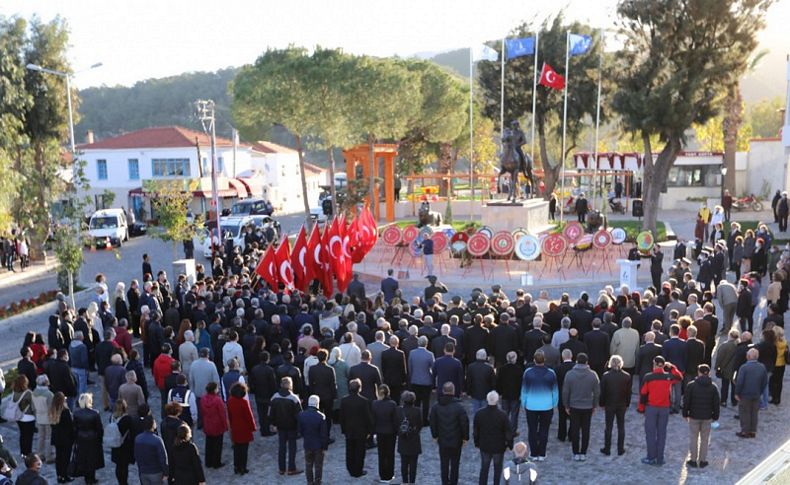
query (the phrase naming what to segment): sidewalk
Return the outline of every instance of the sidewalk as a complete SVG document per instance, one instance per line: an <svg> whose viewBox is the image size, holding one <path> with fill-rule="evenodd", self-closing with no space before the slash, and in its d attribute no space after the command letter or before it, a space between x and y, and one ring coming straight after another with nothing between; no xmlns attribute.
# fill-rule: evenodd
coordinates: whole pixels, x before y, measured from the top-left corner
<svg viewBox="0 0 790 485"><path fill-rule="evenodd" d="M9 271L4 268L0 270L0 289L23 281L35 278L54 270L58 264L57 260L53 252L48 251L46 261L32 261L29 267L22 271L19 267L18 261L14 264L15 272Z"/></svg>

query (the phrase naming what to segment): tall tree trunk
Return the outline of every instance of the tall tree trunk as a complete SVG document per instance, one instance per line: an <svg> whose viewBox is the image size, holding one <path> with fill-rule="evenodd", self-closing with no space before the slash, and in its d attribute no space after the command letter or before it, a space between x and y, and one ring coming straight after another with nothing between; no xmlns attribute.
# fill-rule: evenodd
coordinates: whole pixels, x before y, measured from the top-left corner
<svg viewBox="0 0 790 485"><path fill-rule="evenodd" d="M338 209L336 192L335 181L335 162L333 150L333 147L329 147L328 150L330 165L329 169L330 173L330 191L332 199L332 207L333 217L337 217L338 213Z"/></svg>
<svg viewBox="0 0 790 485"><path fill-rule="evenodd" d="M657 238L657 215L659 207L659 198L668 177L669 172L681 149L681 140L677 137L671 137L667 142L654 163L649 134L644 133L642 137L645 149L643 168L643 194L644 228L652 233Z"/></svg>
<svg viewBox="0 0 790 485"><path fill-rule="evenodd" d="M301 177L302 194L305 213L305 223L308 231L312 229L312 220L310 212L310 202L308 198L308 193L306 177L305 162L303 157L301 137L300 135L295 135L296 146L297 150Z"/></svg>
<svg viewBox="0 0 790 485"><path fill-rule="evenodd" d="M722 126L724 145L724 157L723 166L727 171L723 181L724 189L729 190L731 194L735 195L735 161L737 149L737 143L738 133L742 124L743 118L743 103L739 85L737 83L728 89L727 101L724 110L724 116Z"/></svg>
<svg viewBox="0 0 790 485"><path fill-rule="evenodd" d="M375 147L374 145L375 141L372 133L368 133L369 155L370 162L369 167L369 190L370 209L372 214L377 218L378 214L376 210L379 202L378 197L375 197L375 170L377 163L375 156Z"/></svg>
<svg viewBox="0 0 790 485"><path fill-rule="evenodd" d="M442 142L439 148L438 168L438 172L445 175L451 173L453 164L452 155L452 146L448 143ZM439 182L439 196L448 196L449 188L449 180L441 179Z"/></svg>
<svg viewBox="0 0 790 485"><path fill-rule="evenodd" d="M544 174L544 179L545 191L544 198L548 200L555 188L558 180L562 165L559 163L554 167L550 162L546 142L545 131L542 123L538 123L537 128L538 128L539 148L540 152L541 164ZM558 198L561 210L563 202L562 197Z"/></svg>

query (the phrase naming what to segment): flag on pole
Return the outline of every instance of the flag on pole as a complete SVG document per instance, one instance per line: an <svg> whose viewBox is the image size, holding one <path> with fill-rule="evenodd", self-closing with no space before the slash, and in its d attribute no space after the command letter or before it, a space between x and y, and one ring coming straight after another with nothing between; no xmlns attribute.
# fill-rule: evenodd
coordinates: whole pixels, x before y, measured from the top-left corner
<svg viewBox="0 0 790 485"><path fill-rule="evenodd" d="M497 61L499 57L499 53L494 49L484 44L480 44L477 46L471 48L472 55L473 61L478 61L482 60L491 61Z"/></svg>
<svg viewBox="0 0 790 485"><path fill-rule="evenodd" d="M307 245L307 252L305 264L305 279L308 285L314 279L319 278L322 271L321 248L321 234L317 223L315 223L312 229Z"/></svg>
<svg viewBox="0 0 790 485"><path fill-rule="evenodd" d="M523 56L532 55L535 53L535 37L528 37L526 38L507 39L505 42L506 51L508 60L511 59Z"/></svg>
<svg viewBox="0 0 790 485"><path fill-rule="evenodd" d="M279 281L283 284L285 292L289 293L294 290L294 272L291 264L290 249L290 244L287 236L283 236L283 238L274 254L277 270L277 274Z"/></svg>
<svg viewBox="0 0 790 485"><path fill-rule="evenodd" d="M306 291L309 282L306 278L307 252L307 237L304 225L302 225L294 244L291 255L291 264L294 275L294 285L302 291Z"/></svg>
<svg viewBox="0 0 790 485"><path fill-rule="evenodd" d="M565 86L565 78L557 73L551 66L544 62L541 72L539 83L542 85L558 90L562 90Z"/></svg>
<svg viewBox="0 0 790 485"><path fill-rule="evenodd" d="M271 245L270 245L265 252L258 265L255 271L268 285L273 291L277 291L278 287L278 281L277 272L275 264L275 258L274 251Z"/></svg>
<svg viewBox="0 0 790 485"><path fill-rule="evenodd" d="M331 255L329 251L330 239L332 233L330 224L326 223L324 228L320 246L320 253L321 271L319 277L322 285L324 297L328 298L331 297L333 292L333 283ZM333 224L335 223L333 219Z"/></svg>
<svg viewBox="0 0 790 485"><path fill-rule="evenodd" d="M570 56L581 55L585 53L591 48L592 42L592 37L588 35L569 34L570 49L569 52Z"/></svg>

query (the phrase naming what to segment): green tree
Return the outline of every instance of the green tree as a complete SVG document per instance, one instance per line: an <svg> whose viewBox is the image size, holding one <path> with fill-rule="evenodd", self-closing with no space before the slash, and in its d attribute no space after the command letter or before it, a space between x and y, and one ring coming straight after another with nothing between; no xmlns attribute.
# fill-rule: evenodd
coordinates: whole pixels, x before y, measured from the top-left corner
<svg viewBox="0 0 790 485"><path fill-rule="evenodd" d="M695 135L699 143L702 150L707 151L725 152L725 131L723 127L724 121L724 117L720 115L710 119L703 125L694 125ZM748 151L749 147L749 141L752 136L752 129L751 125L748 121L745 123L741 123L737 134L736 147L736 151Z"/></svg>
<svg viewBox="0 0 790 485"><path fill-rule="evenodd" d="M187 214L192 197L191 192L185 189L180 181L158 181L150 185L150 189L154 194L152 201L155 215L159 227L148 233L152 236L160 240L172 242L173 248L173 258L178 260L178 243L187 240L191 240L196 234L200 221L190 222L187 218Z"/></svg>
<svg viewBox="0 0 790 485"><path fill-rule="evenodd" d="M544 180L547 195L554 191L563 163L575 148L580 135L590 117L594 118L596 113L599 61L600 37L588 26L578 22L566 23L561 12L551 21L547 21L540 25L524 23L512 30L509 37L529 37L535 35L535 30L539 30L538 70L544 61L568 79L568 107L566 133L567 139L566 153L561 153L561 147L550 153L551 139L560 138L562 134L563 92L538 85L534 118L539 147L537 159L544 172ZM532 115L532 91L534 71L534 56L524 56L507 61L505 69L505 104L504 115L506 120L530 119ZM484 97L483 113L490 118L498 120L500 112L501 62L479 62L478 67L479 81ZM569 62L570 78L564 71L566 51L566 34L569 31L575 34L592 35L593 42L588 53L571 57ZM601 110L601 118L604 122L609 117L604 103ZM608 85L603 84L602 100L606 99L609 90ZM501 42L491 42L493 48L501 51Z"/></svg>
<svg viewBox="0 0 790 485"><path fill-rule="evenodd" d="M780 97L776 97L772 99L764 99L752 106L748 111L747 118L752 126L753 134L756 137L766 138L778 136L783 124L783 121L780 110L785 109L784 100Z"/></svg>
<svg viewBox="0 0 790 485"><path fill-rule="evenodd" d="M645 150L643 185L645 226L655 234L659 196L666 183L669 171L685 143L685 132L695 124L704 124L718 113L717 97L747 65L749 55L757 45L756 34L764 25L765 12L772 0L717 0L688 2L680 0L620 0L618 11L625 36L624 48L616 55L617 64L611 71L618 86L612 101L613 109L621 114L623 129L642 138ZM651 138L658 134L660 141L655 159Z"/></svg>
<svg viewBox="0 0 790 485"><path fill-rule="evenodd" d="M275 125L283 126L294 135L299 159L301 181L306 223L311 226L310 210L303 153L303 138L311 133L312 119L308 116L309 112L310 86L307 77L310 67L310 63L303 48L290 47L286 49L268 50L257 59L254 65L243 67L228 87L232 97L231 112L243 138L253 140L259 139Z"/></svg>

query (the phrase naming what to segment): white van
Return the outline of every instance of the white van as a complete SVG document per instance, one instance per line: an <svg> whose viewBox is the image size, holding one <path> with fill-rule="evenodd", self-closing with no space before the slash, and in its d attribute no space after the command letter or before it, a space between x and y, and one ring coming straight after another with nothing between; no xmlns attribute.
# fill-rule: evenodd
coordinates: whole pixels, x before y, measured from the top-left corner
<svg viewBox="0 0 790 485"><path fill-rule="evenodd" d="M102 248L106 247L108 242L114 246L121 247L124 241L128 241L129 235L129 230L126 215L124 209L104 209L95 212L90 218L89 223L89 238L86 242L86 245L93 245L97 248Z"/></svg>

